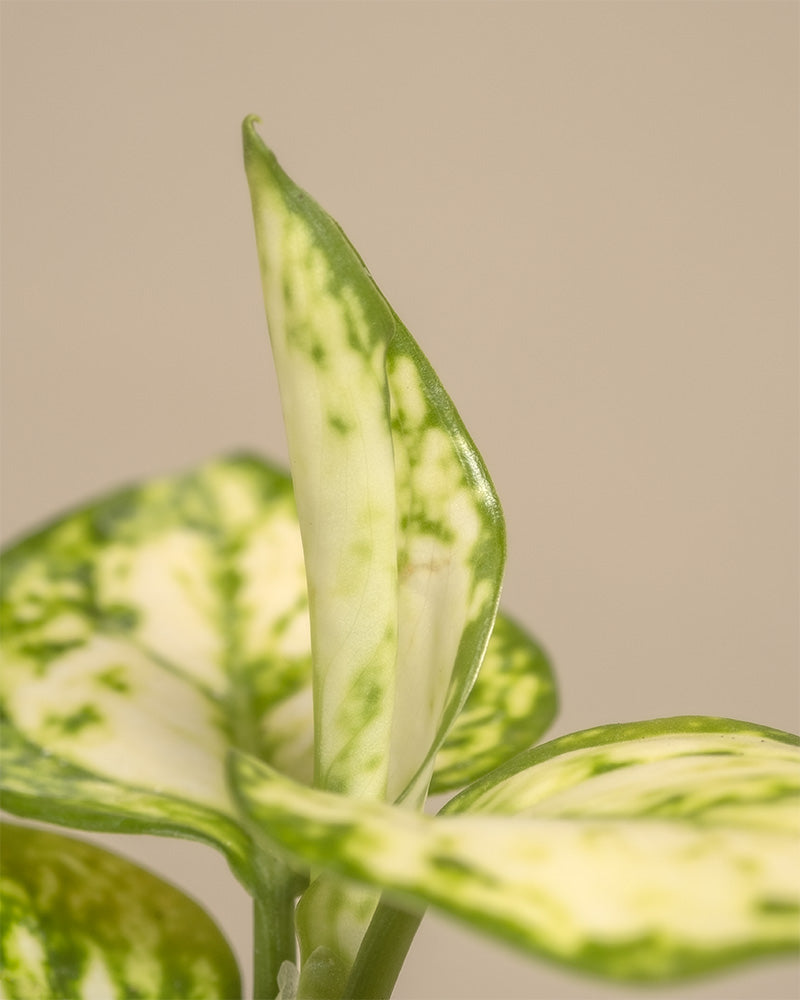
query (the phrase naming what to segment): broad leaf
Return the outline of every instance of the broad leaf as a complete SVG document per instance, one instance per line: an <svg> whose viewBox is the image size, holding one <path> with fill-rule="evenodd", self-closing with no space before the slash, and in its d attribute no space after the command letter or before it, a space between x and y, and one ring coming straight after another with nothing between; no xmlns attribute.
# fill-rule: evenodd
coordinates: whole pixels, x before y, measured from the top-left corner
<svg viewBox="0 0 800 1000"><path fill-rule="evenodd" d="M266 309L282 399L308 575L314 672L316 785L360 797L423 799L436 754L471 686L488 640L498 600L504 556L504 529L499 504L483 463L430 365L384 298L338 224L286 175L255 131L253 117L244 122L245 163L251 190Z"/></svg>
<svg viewBox="0 0 800 1000"><path fill-rule="evenodd" d="M253 759L237 756L231 766L242 805L279 845L308 864L324 866L343 877L391 892L402 906L433 905L529 951L619 979L661 980L702 971L751 955L796 949L800 908L800 754L796 737L743 723L691 718L593 730L558 740L505 766L456 798L443 816L427 817L377 803L358 802L295 785Z"/></svg>
<svg viewBox="0 0 800 1000"><path fill-rule="evenodd" d="M1 704L3 716L2 783L4 807L16 813L83 827L178 833L213 843L225 850L240 876L247 880L249 841L238 826L225 782L224 761L228 747L241 747L297 777L308 773L311 735L306 725L310 665L306 592L302 556L290 483L285 475L252 458L240 457L207 464L196 471L126 490L61 520L9 550L3 559Z"/></svg>
<svg viewBox="0 0 800 1000"><path fill-rule="evenodd" d="M9 1000L134 997L156 1000L181 997L214 1000L230 1000L241 995L237 964L225 939L206 913L178 890L127 861L94 846L48 832L3 823L0 859L0 898L4 915L0 932L0 993Z"/></svg>

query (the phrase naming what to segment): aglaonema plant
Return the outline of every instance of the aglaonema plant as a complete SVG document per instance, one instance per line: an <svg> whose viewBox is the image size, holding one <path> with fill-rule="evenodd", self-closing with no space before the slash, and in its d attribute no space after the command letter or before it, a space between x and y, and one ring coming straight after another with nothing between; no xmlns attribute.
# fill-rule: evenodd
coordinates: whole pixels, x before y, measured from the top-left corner
<svg viewBox="0 0 800 1000"><path fill-rule="evenodd" d="M127 488L67 515L8 548L2 560L2 805L20 816L87 830L154 833L198 839L219 849L254 900L254 996L263 1000L336 1000L389 997L424 910L429 905L535 955L617 980L661 982L798 947L800 740L764 726L718 718L684 717L599 727L535 746L555 715L555 686L547 657L537 642L497 609L506 546L501 508L482 460L437 377L337 224L284 173L247 118L243 136L266 309L290 449L291 475L250 454L220 458L186 473ZM3 986L6 997L236 997L240 989L235 961L213 922L175 889L99 849L58 835L9 824L3 832ZM431 792L457 792L435 816L422 811Z"/></svg>

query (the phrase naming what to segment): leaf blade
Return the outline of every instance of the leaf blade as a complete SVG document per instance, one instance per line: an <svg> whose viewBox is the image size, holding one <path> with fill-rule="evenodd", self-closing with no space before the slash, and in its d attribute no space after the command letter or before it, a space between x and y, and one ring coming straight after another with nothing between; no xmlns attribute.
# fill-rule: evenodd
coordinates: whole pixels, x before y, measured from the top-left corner
<svg viewBox="0 0 800 1000"><path fill-rule="evenodd" d="M310 670L304 570L290 483L285 474L250 456L237 456L118 492L60 519L9 549L3 557L0 699L7 736L3 743L2 787L7 808L24 814L102 829L157 829L200 838L225 850L240 877L247 878L249 842L239 825L225 782L224 759L229 745L242 745L302 778L307 751L292 722Z"/></svg>
<svg viewBox="0 0 800 1000"><path fill-rule="evenodd" d="M308 571L314 671L316 785L356 796L420 801L429 781L433 758L473 682L496 612L506 547L500 505L482 461L435 373L384 297L338 224L287 176L256 133L252 116L243 125L245 163L250 185L266 309L284 411Z"/></svg>
<svg viewBox="0 0 800 1000"><path fill-rule="evenodd" d="M555 679L549 658L539 643L511 619L498 613L487 649L473 688L437 756L431 791L437 793L455 790L482 776L537 742L556 717L558 701Z"/></svg>
<svg viewBox="0 0 800 1000"><path fill-rule="evenodd" d="M790 807L796 803L799 737L763 726L726 719L688 716L598 727L565 736L522 753L460 793L445 806L442 813L460 813L568 818L589 814L609 818L636 815L657 816L751 824L759 819L758 803L765 804L761 823L792 831L798 822L798 813Z"/></svg>
<svg viewBox="0 0 800 1000"><path fill-rule="evenodd" d="M481 457L433 369L397 316L387 363L400 520L398 549L399 585L399 662L402 673L396 693L395 720L392 736L389 799L422 805L436 762L436 756L463 707L481 668L497 614L506 553L505 525L499 500Z"/></svg>
<svg viewBox="0 0 800 1000"><path fill-rule="evenodd" d="M710 755L732 767L731 787L722 790L743 799L743 806L700 818L687 811L638 815L630 808L604 809L603 789L567 811L531 806L513 811L509 795L489 806L490 776L483 780L483 798L470 802L467 789L460 803L434 819L372 803L357 803L292 785L251 760L235 763L239 800L257 822L268 825L272 839L310 864L325 865L339 876L384 889L406 907L429 904L532 953L613 978L648 981L679 978L727 965L743 957L787 952L797 948L800 910L800 866L797 807L790 814L780 796L759 796L766 770L792 786L796 805L800 774L798 750L791 737L758 727L736 724L758 738L734 754L720 754L718 737L730 734L717 720L706 720L708 733L701 733L702 720L692 719L690 727L669 719L679 734L711 738ZM525 771L506 765L510 775L526 774L531 788L537 785L536 764ZM758 812L775 809L771 819L748 820L748 807ZM567 745L598 738L598 733L565 738ZM647 743L641 727L633 726L631 743ZM749 775L738 765L740 754L752 758ZM561 755L538 749L545 764ZM587 782L620 772L616 768L588 778ZM662 721L652 740L664 735ZM611 742L598 743L607 752ZM580 777L570 787L581 788Z"/></svg>
<svg viewBox="0 0 800 1000"><path fill-rule="evenodd" d="M45 831L3 823L0 865L4 916L0 945L3 959L0 980L8 1000L30 1000L37 997L139 996L156 1000L170 995L225 1000L240 995L241 984L235 958L221 933L202 908L172 886L127 861L97 847Z"/></svg>
<svg viewBox="0 0 800 1000"><path fill-rule="evenodd" d="M374 750L388 745L392 717L397 623L394 466L388 429L388 396L384 376L385 350L394 328L392 316L343 233L284 172L247 119L243 127L245 167L250 187L265 303L286 428L306 562L314 660L315 780L320 786L382 798L386 787L387 755Z"/></svg>

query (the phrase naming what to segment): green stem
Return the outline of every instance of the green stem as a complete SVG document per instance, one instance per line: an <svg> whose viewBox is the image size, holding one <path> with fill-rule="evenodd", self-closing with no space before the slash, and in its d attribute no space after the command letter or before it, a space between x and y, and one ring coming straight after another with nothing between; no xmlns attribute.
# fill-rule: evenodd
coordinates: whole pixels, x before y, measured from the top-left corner
<svg viewBox="0 0 800 1000"><path fill-rule="evenodd" d="M358 953L341 1000L386 1000L390 997L415 934L422 919L423 913L414 914L398 910L385 903L380 903L370 924Z"/></svg>
<svg viewBox="0 0 800 1000"><path fill-rule="evenodd" d="M253 988L253 1000L274 1000L278 993L277 976L283 961L296 962L296 944L294 918L295 900L297 893L297 879L285 865L261 847L255 845L254 943Z"/></svg>

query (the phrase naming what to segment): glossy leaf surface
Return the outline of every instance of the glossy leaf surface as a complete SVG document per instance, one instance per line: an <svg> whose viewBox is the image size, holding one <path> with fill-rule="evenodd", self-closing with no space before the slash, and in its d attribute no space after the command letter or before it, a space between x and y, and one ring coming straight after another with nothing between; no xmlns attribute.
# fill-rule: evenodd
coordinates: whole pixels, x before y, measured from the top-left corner
<svg viewBox="0 0 800 1000"><path fill-rule="evenodd" d="M282 847L312 865L321 865L357 882L385 888L410 907L430 904L527 950L621 980L659 980L691 974L755 954L796 949L800 908L800 814L800 757L796 738L742 723L692 718L594 730L558 740L513 762L457 797L444 815L429 818L375 803L360 803L293 785L252 759L238 758L234 765L241 801Z"/></svg>
<svg viewBox="0 0 800 1000"><path fill-rule="evenodd" d="M308 575L314 672L316 785L353 796L422 801L436 753L469 691L489 637L498 599L504 556L504 526L497 498L479 455L430 365L384 298L338 224L287 176L257 135L252 117L244 123L245 164L251 191L266 310L283 405Z"/></svg>
<svg viewBox="0 0 800 1000"><path fill-rule="evenodd" d="M0 897L3 913L0 937L2 995L10 1000L24 1000L135 997L151 1000L182 997L198 1000L233 1000L241 995L237 964L225 939L206 913L178 890L127 861L97 847L48 832L3 823L0 859Z"/></svg>

